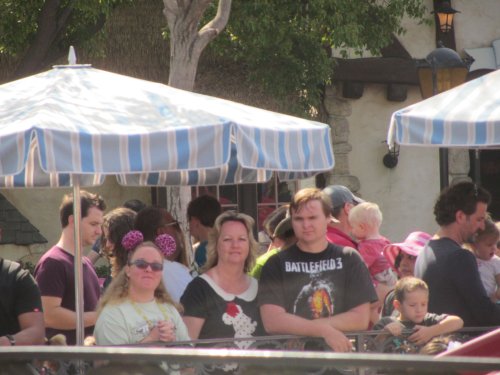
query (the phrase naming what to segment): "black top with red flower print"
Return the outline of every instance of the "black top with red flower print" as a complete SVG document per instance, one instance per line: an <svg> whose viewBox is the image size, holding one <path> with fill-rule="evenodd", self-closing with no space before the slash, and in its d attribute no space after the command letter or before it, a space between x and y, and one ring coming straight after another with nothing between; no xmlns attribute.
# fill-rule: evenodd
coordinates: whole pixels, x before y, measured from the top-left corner
<svg viewBox="0 0 500 375"><path fill-rule="evenodd" d="M256 302L258 284L256 280L252 278L250 286L247 290L239 295L230 294L221 289L208 275L204 274L192 280L187 287L181 299L184 309L184 315L201 318L205 320L200 332L199 339L224 338L242 338L260 336L264 334L264 330L260 317L259 309ZM251 341L242 340L236 340L235 345L242 349L246 349L251 345Z"/></svg>

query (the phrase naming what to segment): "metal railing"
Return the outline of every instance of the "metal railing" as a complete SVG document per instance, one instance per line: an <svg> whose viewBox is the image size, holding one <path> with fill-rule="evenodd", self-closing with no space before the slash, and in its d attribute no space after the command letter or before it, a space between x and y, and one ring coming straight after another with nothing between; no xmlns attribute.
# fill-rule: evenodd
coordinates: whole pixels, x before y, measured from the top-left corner
<svg viewBox="0 0 500 375"><path fill-rule="evenodd" d="M432 356L409 354L404 355L369 352L371 342L380 332L367 331L349 334L358 352L348 353L334 353L329 350L321 339L283 335L262 337L255 338L250 349L245 350L235 349L235 340L201 340L172 344L177 346L182 344L188 347L175 347L163 344L163 347L142 346L124 347L78 347L44 346L9 347L0 349L0 374L31 375L40 373L45 366L47 374L64 374L61 364L76 363L77 373L89 375L161 374L166 373L210 374L221 373L225 369L230 371L224 373L251 374L391 374L407 373L418 374L425 373L454 374L464 372L481 372L500 371L500 358L458 357L450 357L436 358ZM461 329L460 334L471 335L483 332L487 329ZM378 346L377 350L385 348Z"/></svg>

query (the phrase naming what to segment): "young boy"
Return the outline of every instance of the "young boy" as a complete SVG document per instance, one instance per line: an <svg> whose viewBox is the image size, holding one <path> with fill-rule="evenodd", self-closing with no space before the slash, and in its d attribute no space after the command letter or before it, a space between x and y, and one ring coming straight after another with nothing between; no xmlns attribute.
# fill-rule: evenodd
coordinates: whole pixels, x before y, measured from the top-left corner
<svg viewBox="0 0 500 375"><path fill-rule="evenodd" d="M422 280L415 277L406 277L399 280L396 285L395 292L394 307L399 312L399 316L395 317L384 317L372 328L375 330L383 330L387 331L394 336L403 336L403 329L414 330L407 338L411 342L416 345L423 345L436 336L452 332L462 328L463 324L463 320L457 316L444 314L439 315L428 312L428 306L429 292L427 284Z"/></svg>
<svg viewBox="0 0 500 375"><path fill-rule="evenodd" d="M371 320L374 325L380 318L379 310L382 305L386 295L393 289L397 281L397 277L390 264L383 254L384 247L390 244L389 240L381 235L379 231L382 221L382 214L377 204L370 202L364 202L357 205L350 210L348 218L352 229L352 233L356 238L358 242L358 250L368 268L380 302L371 305Z"/></svg>

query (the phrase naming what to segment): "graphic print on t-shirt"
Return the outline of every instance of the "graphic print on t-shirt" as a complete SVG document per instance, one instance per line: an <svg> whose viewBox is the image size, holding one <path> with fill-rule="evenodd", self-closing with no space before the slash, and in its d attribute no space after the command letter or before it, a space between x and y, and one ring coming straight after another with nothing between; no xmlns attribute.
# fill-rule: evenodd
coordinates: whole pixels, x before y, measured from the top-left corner
<svg viewBox="0 0 500 375"><path fill-rule="evenodd" d="M331 316L334 314L334 302L333 293L334 287L331 281L322 278L322 273L314 273L310 275L311 281L302 288L294 302L293 311L294 314L310 319L314 319Z"/></svg>
<svg viewBox="0 0 500 375"><path fill-rule="evenodd" d="M234 338L243 338L252 337L252 335L255 331L257 326L257 322L252 320L251 318L244 313L241 307L237 304L233 302L228 302L226 306L226 310L222 317L224 323L233 327L235 333ZM235 344L241 349L248 349L252 343L252 341L236 341Z"/></svg>

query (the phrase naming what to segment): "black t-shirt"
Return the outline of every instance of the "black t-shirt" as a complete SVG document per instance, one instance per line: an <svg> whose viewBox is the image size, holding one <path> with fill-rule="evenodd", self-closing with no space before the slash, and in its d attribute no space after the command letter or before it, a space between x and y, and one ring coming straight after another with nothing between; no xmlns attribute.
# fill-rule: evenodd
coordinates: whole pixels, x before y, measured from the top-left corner
<svg viewBox="0 0 500 375"><path fill-rule="evenodd" d="M373 326L372 330L382 330L387 325L394 322L398 322L402 324L405 329L414 329L415 325L419 325L429 327L437 324L449 316L446 314L440 314L440 315L432 313L427 313L424 317L423 321L417 324L411 321L400 321L397 317L391 316L387 316L383 317Z"/></svg>
<svg viewBox="0 0 500 375"><path fill-rule="evenodd" d="M289 313L308 319L313 319L330 316L344 312L362 304L376 301L377 297L367 267L356 250L348 247L340 247L330 243L321 253L310 253L304 252L296 245L271 257L264 265L259 283L259 305L269 304L281 306Z"/></svg>
<svg viewBox="0 0 500 375"><path fill-rule="evenodd" d="M443 238L436 240L431 240L425 248L418 255L415 267L415 276L421 278L429 285L429 310L439 314L444 313L461 317L464 322L464 326L487 326L500 324L500 306L496 306L487 295L479 275L477 264L475 257L471 252L462 248L454 241L448 238Z"/></svg>
<svg viewBox="0 0 500 375"><path fill-rule="evenodd" d="M35 312L41 312L42 308L40 292L35 281L28 271L22 268L18 263L0 258L0 337L9 334L16 334L21 330L19 325L18 316L24 313Z"/></svg>
<svg viewBox="0 0 500 375"><path fill-rule="evenodd" d="M230 294L221 289L208 275L204 274L193 279L188 285L182 296L180 301L184 307L184 316L189 316L201 318L205 320L199 335L199 339L220 338L240 338L260 336L264 334L263 328L258 307L256 301L258 285L257 280L252 278L251 285L246 291L239 295ZM236 345L242 349L248 348L251 343L250 341L236 341Z"/></svg>

